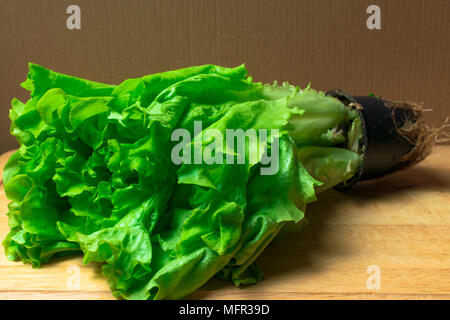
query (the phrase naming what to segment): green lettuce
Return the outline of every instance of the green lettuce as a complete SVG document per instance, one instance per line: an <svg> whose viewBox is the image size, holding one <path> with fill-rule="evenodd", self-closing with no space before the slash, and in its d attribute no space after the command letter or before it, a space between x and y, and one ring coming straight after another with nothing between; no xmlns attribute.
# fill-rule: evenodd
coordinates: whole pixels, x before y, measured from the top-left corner
<svg viewBox="0 0 450 320"><path fill-rule="evenodd" d="M356 113L337 100L308 87L303 89L285 84L264 85L249 78L245 67L227 68L211 65L191 67L127 80L117 86L103 84L60 74L31 63L28 77L22 86L31 92L31 97L25 104L14 98L10 112L11 131L21 146L10 158L4 169L4 187L9 201L9 233L3 242L8 259L26 262L37 268L54 257L82 253L84 263L99 262L115 296L130 299L172 299L181 298L197 289L214 276L231 280L238 286L258 282L263 277L254 261L275 236L284 230L290 230L305 223L305 206L316 199L316 193L346 181L358 171L361 160L358 141L359 119ZM194 139L186 148L206 150L215 142L206 129L214 129L225 136L227 129L258 130L277 130L266 139L249 141L247 146L238 156L245 160L257 159L234 164L218 163L173 163L171 155L176 143L171 137L175 129L186 129ZM265 149L269 152L279 151L279 165L275 174L267 175L260 174ZM195 132L195 122L202 122L203 132ZM231 155L228 150L222 149L223 154Z"/></svg>

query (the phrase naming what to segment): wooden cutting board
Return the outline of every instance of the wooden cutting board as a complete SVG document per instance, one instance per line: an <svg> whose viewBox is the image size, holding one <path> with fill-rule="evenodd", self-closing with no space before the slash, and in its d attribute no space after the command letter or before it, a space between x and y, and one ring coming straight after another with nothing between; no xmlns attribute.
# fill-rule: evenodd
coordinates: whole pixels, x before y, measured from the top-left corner
<svg viewBox="0 0 450 320"><path fill-rule="evenodd" d="M307 214L311 223L301 231L287 234L276 239L262 254L257 262L267 278L259 284L239 289L227 282L214 279L187 298L196 299L450 299L450 146L438 146L434 154L417 166L378 180L361 183L346 193L330 190L320 195L318 201L308 207ZM81 257L77 256L54 261L37 270L28 265L6 260L2 246L0 252L0 299L113 299L106 281L102 276L99 265L95 264L83 266ZM4 238L8 231L7 218L7 199L0 185L0 239ZM8 155L0 156L0 167L2 169Z"/></svg>

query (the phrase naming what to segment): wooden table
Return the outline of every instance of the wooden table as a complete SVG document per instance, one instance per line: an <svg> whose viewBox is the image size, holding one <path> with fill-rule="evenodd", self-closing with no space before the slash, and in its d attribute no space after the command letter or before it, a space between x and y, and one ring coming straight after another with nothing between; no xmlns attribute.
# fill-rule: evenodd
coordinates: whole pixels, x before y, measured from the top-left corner
<svg viewBox="0 0 450 320"><path fill-rule="evenodd" d="M438 146L434 154L417 166L378 180L361 183L349 192L345 193L329 190L319 196L319 201L309 206L307 214L311 223L304 230L284 235L273 242L258 259L258 264L267 277L258 285L238 289L229 283L214 279L187 298L196 299L450 299L450 146ZM82 265L82 258L78 256L54 261L37 270L28 265L6 260L2 246L0 252L0 299L109 299L113 298L97 264ZM7 219L7 199L0 185L0 239L8 233ZM1 169L9 155L5 154L0 159Z"/></svg>

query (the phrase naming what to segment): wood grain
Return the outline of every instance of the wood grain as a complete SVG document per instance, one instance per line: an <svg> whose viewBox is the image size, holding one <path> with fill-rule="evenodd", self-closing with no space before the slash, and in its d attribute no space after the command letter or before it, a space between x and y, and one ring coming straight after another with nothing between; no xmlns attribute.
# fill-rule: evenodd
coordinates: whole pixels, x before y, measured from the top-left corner
<svg viewBox="0 0 450 320"><path fill-rule="evenodd" d="M345 193L330 190L320 195L319 200L308 207L307 215L311 223L300 232L289 233L279 237L264 251L257 262L267 278L259 284L239 289L227 282L214 279L187 298L196 299L450 299L450 162L450 146L438 146L434 154L417 166L378 180L360 183L353 189ZM28 265L7 260L2 246L0 250L0 299L113 299L106 281L101 275L100 266L96 264L82 265L81 257L77 256L54 261L40 269L33 269ZM7 219L7 200L2 187L0 187L0 239L8 233ZM368 266L378 266L380 271L380 289L368 289L367 282L370 276L367 272ZM74 270L79 270L80 277L79 288L70 281ZM2 169L8 155L0 156L0 167Z"/></svg>

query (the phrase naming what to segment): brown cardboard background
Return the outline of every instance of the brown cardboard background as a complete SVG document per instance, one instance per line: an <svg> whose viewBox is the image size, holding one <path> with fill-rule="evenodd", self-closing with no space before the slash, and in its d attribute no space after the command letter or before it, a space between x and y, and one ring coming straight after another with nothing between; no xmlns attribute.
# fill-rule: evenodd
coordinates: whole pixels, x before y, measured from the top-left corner
<svg viewBox="0 0 450 320"><path fill-rule="evenodd" d="M450 35L450 0L444 0L257 0L171 0L116 0L112 1L62 0L0 0L0 109L0 153L16 146L15 140L9 134L8 111L12 97L27 98L27 92L18 85L26 78L27 62L32 61L57 71L108 83L118 83L123 79L195 64L213 63L232 67L244 62L255 80L268 82L285 81L304 86L311 81L313 88L324 90L340 87L354 94L374 93L389 98L422 102L435 111L426 115L434 125L441 124L450 113ZM366 28L366 7L371 4L380 5L382 14L382 30L371 31ZM81 6L82 29L70 31L66 27L66 7L72 3Z"/></svg>

